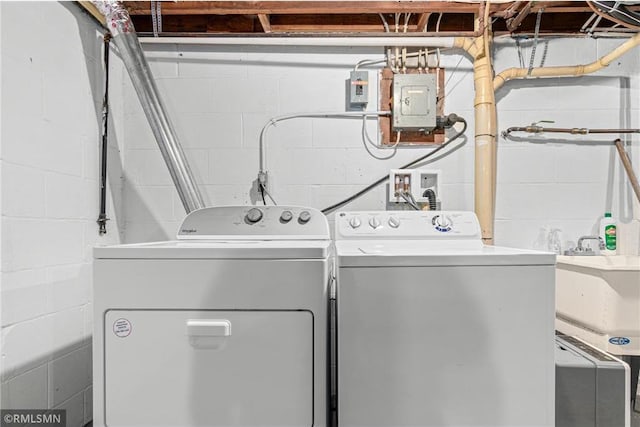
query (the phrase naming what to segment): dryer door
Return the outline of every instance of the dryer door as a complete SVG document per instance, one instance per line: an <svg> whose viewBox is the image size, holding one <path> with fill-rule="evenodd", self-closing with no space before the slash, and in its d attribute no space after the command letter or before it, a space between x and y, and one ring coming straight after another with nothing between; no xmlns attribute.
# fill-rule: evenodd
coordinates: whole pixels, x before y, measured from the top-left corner
<svg viewBox="0 0 640 427"><path fill-rule="evenodd" d="M313 315L307 311L220 311L110 310L105 315L105 425L117 426L311 426L313 422Z"/></svg>

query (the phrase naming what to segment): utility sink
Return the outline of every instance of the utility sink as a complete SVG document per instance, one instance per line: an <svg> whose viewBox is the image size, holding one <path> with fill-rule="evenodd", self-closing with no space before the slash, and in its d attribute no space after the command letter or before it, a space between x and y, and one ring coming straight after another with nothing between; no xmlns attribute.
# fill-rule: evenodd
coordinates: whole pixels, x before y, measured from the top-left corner
<svg viewBox="0 0 640 427"><path fill-rule="evenodd" d="M640 256L558 256L556 271L556 328L563 333L576 336L597 347L616 355L640 355Z"/></svg>

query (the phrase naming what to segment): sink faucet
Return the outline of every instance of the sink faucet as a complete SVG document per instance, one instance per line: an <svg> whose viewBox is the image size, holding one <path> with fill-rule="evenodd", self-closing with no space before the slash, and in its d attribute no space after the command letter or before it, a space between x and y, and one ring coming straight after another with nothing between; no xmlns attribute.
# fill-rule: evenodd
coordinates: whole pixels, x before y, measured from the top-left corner
<svg viewBox="0 0 640 427"><path fill-rule="evenodd" d="M576 249L579 251L583 251L586 250L582 245L583 241L588 240L594 240L598 241L598 246L600 250L604 250L605 246L604 242L602 238L598 236L581 236L578 240Z"/></svg>
<svg viewBox="0 0 640 427"><path fill-rule="evenodd" d="M584 248L582 243L586 240L593 240L598 241L598 247L601 251L605 249L605 245L603 239L597 236L581 236L578 240L576 248L566 250L564 253L565 255L574 256L592 256L596 254L594 250L590 247Z"/></svg>

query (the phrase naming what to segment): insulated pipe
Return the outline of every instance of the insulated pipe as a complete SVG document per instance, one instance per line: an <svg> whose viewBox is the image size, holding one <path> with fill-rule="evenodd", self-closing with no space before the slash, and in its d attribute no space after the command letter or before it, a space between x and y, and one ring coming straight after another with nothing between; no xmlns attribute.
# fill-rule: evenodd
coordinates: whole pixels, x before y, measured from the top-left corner
<svg viewBox="0 0 640 427"><path fill-rule="evenodd" d="M106 18L107 26L111 32L113 40L118 48L151 128L186 212L189 212L205 207L203 200L173 126L170 121L151 72L134 29L133 24L126 9L119 0L93 1L93 3Z"/></svg>
<svg viewBox="0 0 640 427"><path fill-rule="evenodd" d="M562 66L533 68L529 76L527 68L510 68L496 75L493 81L494 90L501 88L506 81L517 78L536 77L566 77L579 76L592 73L602 69L608 66L612 62L639 44L640 44L640 32L626 41L609 53L603 56L594 62L588 64L573 66Z"/></svg>

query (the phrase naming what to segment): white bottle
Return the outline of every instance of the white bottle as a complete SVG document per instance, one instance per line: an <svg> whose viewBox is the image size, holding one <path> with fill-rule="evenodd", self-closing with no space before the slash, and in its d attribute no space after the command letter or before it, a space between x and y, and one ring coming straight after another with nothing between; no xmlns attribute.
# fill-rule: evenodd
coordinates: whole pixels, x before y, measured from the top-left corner
<svg viewBox="0 0 640 427"><path fill-rule="evenodd" d="M616 255L617 245L617 227L615 219L612 216L610 212L606 212L604 216L600 222L600 236L603 240L605 245L605 249L601 251L601 254L606 255Z"/></svg>

